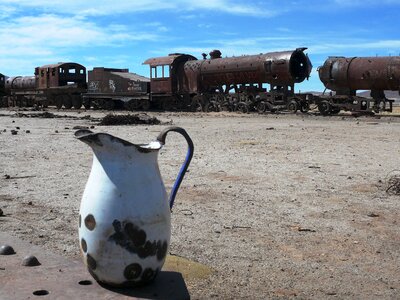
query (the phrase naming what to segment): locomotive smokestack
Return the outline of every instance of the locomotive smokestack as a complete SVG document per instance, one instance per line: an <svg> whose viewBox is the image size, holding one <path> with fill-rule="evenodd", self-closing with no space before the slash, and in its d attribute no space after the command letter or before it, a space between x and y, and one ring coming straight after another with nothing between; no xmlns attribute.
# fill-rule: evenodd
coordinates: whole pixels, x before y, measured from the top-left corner
<svg viewBox="0 0 400 300"><path fill-rule="evenodd" d="M209 54L211 58L212 59L221 58L221 53L222 55L221 51L217 50L214 50L209 53Z"/></svg>
<svg viewBox="0 0 400 300"><path fill-rule="evenodd" d="M207 54L205 53L200 54L204 57L202 58L205 59L207 58Z"/></svg>

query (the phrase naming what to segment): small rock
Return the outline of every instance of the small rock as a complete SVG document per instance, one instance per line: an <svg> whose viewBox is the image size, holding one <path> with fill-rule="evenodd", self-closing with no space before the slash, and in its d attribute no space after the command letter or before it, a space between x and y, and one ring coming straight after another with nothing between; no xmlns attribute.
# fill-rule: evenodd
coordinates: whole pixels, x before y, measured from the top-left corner
<svg viewBox="0 0 400 300"><path fill-rule="evenodd" d="M4 213L2 209L0 207L0 217L4 215Z"/></svg>
<svg viewBox="0 0 400 300"><path fill-rule="evenodd" d="M19 132L15 130L11 130L11 134L13 135L17 135L18 133Z"/></svg>
<svg viewBox="0 0 400 300"><path fill-rule="evenodd" d="M376 214L372 212L370 213L368 213L367 216L370 217L379 217L379 214Z"/></svg>
<svg viewBox="0 0 400 300"><path fill-rule="evenodd" d="M33 205L33 203L34 202L30 201L29 200L28 205Z"/></svg>
<svg viewBox="0 0 400 300"><path fill-rule="evenodd" d="M16 127L17 130L21 129L19 128L21 127Z"/></svg>
<svg viewBox="0 0 400 300"><path fill-rule="evenodd" d="M4 129L3 132L6 132L8 130Z"/></svg>
<svg viewBox="0 0 400 300"><path fill-rule="evenodd" d="M29 266L29 267L33 266L37 266L41 265L41 264L35 256L31 255L32 256L28 256L23 259L22 265L25 266Z"/></svg>
<svg viewBox="0 0 400 300"><path fill-rule="evenodd" d="M30 133L30 130L26 130L26 133Z"/></svg>
<svg viewBox="0 0 400 300"><path fill-rule="evenodd" d="M55 133L59 133L59 131L57 130L55 130Z"/></svg>
<svg viewBox="0 0 400 300"><path fill-rule="evenodd" d="M7 174L5 175L4 176L5 179L10 179L11 177L11 176Z"/></svg>
<svg viewBox="0 0 400 300"><path fill-rule="evenodd" d="M4 245L0 247L0 255L10 255L15 254L15 252L13 248L14 247L12 247L8 245Z"/></svg>
<svg viewBox="0 0 400 300"><path fill-rule="evenodd" d="M89 127L92 129L94 129L96 127L93 125Z"/></svg>

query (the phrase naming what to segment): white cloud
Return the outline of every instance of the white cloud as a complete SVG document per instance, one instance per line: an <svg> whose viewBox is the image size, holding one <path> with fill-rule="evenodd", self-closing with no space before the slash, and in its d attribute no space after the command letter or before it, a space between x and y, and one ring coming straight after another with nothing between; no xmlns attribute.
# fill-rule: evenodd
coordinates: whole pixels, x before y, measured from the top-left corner
<svg viewBox="0 0 400 300"><path fill-rule="evenodd" d="M53 13L76 14L87 16L106 15L163 10L173 11L176 12L206 10L228 13L238 15L247 15L265 17L275 15L277 12L264 5L257 5L236 0L196 0L198 1L184 0L167 1L161 0L121 1L95 0L88 0L84 1L78 0L59 1L45 0L1 0L0 3L11 4L21 8L28 7L40 9L40 10Z"/></svg>

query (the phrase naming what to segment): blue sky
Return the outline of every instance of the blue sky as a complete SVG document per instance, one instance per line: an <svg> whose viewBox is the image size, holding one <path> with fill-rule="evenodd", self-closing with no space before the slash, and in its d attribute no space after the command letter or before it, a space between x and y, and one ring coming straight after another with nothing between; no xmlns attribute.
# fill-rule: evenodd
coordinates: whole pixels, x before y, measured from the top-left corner
<svg viewBox="0 0 400 300"><path fill-rule="evenodd" d="M9 76L22 75L32 75L36 66L63 61L73 61L84 65L89 69L98 66L124 68L149 77L149 68L141 63L149 57L162 56L175 52L188 53L201 59L201 53L219 49L226 56L261 53L306 47L314 67L310 80L297 85L296 91L323 90L323 86L319 81L316 69L329 55L352 56L400 55L400 0L324 0L293 1L221 0L169 0L137 0L133 1L77 0L50 1L46 0L0 0L0 72Z"/></svg>

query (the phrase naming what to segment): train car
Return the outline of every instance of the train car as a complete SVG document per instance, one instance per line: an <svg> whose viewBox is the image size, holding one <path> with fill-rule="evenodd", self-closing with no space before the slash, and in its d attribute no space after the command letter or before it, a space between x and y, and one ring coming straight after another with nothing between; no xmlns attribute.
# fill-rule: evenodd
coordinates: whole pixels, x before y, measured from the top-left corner
<svg viewBox="0 0 400 300"><path fill-rule="evenodd" d="M83 94L83 103L86 109L92 107L105 109L124 108L130 110L148 110L150 107L149 97L150 79L146 77L133 73L129 73L129 69L121 69L97 67L88 72L88 89L86 94Z"/></svg>
<svg viewBox="0 0 400 300"><path fill-rule="evenodd" d="M43 104L43 106L54 105L59 109L62 107L69 109L72 107L79 109L82 105L82 99L81 95L86 92L87 87L86 78L86 68L80 64L71 62L65 63L60 63L47 65L35 68L36 88L39 95L37 98L38 102Z"/></svg>
<svg viewBox="0 0 400 300"><path fill-rule="evenodd" d="M152 58L147 60L143 63L150 65L151 73L151 100L162 103L165 108L175 107L180 109L189 108L193 110L218 110L222 108L233 110L238 109L245 111L256 109L260 111L271 110L279 105L295 111L300 108L305 110L308 106L306 100L296 97L294 93L294 84L304 81L310 74L312 67L311 63L304 51L307 48L299 48L292 51L277 52L255 55L247 55L236 57L222 58L220 50L211 51L209 60L204 53L203 60L198 60L193 56L185 54L172 54L166 57ZM262 85L269 84L271 88L268 90Z"/></svg>
<svg viewBox="0 0 400 300"><path fill-rule="evenodd" d="M68 109L72 107L79 109L82 105L81 93L86 92L86 68L80 64L74 63L59 63L35 68L34 76L20 76L10 77L5 80L5 89L6 96L3 97L3 106L34 106L34 105L46 107L50 105L54 105L58 108L64 107Z"/></svg>
<svg viewBox="0 0 400 300"><path fill-rule="evenodd" d="M326 88L333 91L327 95L316 97L315 102L317 102L320 112L325 115L338 113L341 110L346 110L362 112L371 112L392 111L393 100L385 98L384 90L400 91L400 56L390 56L388 57L329 57L318 70L320 79ZM361 97L357 96L357 91L369 89L371 98Z"/></svg>
<svg viewBox="0 0 400 300"><path fill-rule="evenodd" d="M4 102L7 100L3 98L6 94L5 87L5 82L7 78L6 76L0 73L0 107L1 107L5 106Z"/></svg>

